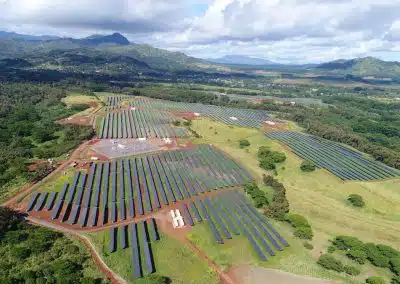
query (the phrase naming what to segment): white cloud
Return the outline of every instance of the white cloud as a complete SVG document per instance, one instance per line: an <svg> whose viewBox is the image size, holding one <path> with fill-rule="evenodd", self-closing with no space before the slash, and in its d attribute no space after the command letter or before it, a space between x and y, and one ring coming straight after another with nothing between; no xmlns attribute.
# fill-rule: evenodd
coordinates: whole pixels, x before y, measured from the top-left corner
<svg viewBox="0 0 400 284"><path fill-rule="evenodd" d="M106 0L10 0L0 4L0 9L3 13L0 25L20 32L27 31L34 33L59 33L71 35L106 31L118 31L126 33L134 42L144 42L172 50L179 50L195 56L204 57L215 57L227 54L241 54L257 56L274 60L304 63L377 54L384 55L400 49L400 0L213 0L116 0L112 1ZM195 4L209 4L208 9L200 15L194 16L189 6Z"/></svg>

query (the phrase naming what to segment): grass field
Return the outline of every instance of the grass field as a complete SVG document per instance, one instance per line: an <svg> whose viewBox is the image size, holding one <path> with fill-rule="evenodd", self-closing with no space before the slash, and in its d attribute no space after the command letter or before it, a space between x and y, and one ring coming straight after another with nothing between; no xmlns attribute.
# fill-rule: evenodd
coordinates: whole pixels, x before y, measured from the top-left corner
<svg viewBox="0 0 400 284"><path fill-rule="evenodd" d="M161 233L160 240L151 244L155 263L156 273L171 278L172 283L211 284L217 284L219 281L217 274L209 267L207 263L196 256L191 250L187 248L178 241L169 237ZM130 248L124 249L119 249L113 253L108 253L109 236L107 231L87 234L106 263L110 268L130 283L140 284L151 283L147 277L135 280L133 274L133 266L131 261L132 257Z"/></svg>
<svg viewBox="0 0 400 284"><path fill-rule="evenodd" d="M279 256L279 264L275 266L275 261L270 264L275 267L294 273L319 277L331 276L336 274L322 270L315 263L315 259L330 245L328 240L338 235L348 235L355 236L366 242L384 243L399 249L400 245L400 213L396 208L400 202L399 179L371 182L348 182L344 183L338 178L324 170L317 170L312 173L304 173L299 169L302 160L278 143L264 137L262 131L253 129L234 127L205 119L193 121L193 129L204 138L196 139L195 143L206 143L213 144L226 152L246 166L255 176L260 184L264 170L258 167L256 156L259 147L264 145L269 146L274 150L285 151L288 159L278 167L278 178L286 187L291 210L307 217L311 224L315 235L313 241L314 249L311 253L303 248L301 242L295 247L294 254ZM362 209L353 208L347 203L346 198L351 193L357 193L362 195L367 205ZM248 149L239 149L239 139L248 139L251 144ZM280 224L283 229L287 224ZM243 257L244 261L247 261L247 257ZM351 282L350 278L346 278Z"/></svg>

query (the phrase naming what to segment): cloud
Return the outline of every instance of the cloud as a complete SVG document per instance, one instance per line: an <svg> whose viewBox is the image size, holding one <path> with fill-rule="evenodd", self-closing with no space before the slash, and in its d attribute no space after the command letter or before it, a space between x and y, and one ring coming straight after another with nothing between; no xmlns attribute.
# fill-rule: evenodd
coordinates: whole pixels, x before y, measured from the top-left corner
<svg viewBox="0 0 400 284"><path fill-rule="evenodd" d="M296 62L300 63L315 62L375 54L384 55L400 50L400 0L112 0L67 0L0 0L0 9L2 13L0 25L19 31L66 34L70 36L100 32L119 31L127 34L129 38L135 42L142 42L176 51L183 51L191 55L201 57L215 57L230 54L238 54L251 55L283 62Z"/></svg>
<svg viewBox="0 0 400 284"><path fill-rule="evenodd" d="M27 25L36 25L47 26L51 28L74 28L104 30L117 30L122 32L137 33L146 33L167 31L184 28L180 22L184 20L187 8L184 4L184 0L142 0L138 1L120 0L87 0L83 1L79 0L12 0L0 4L0 9L2 12L2 18L0 21L2 24Z"/></svg>

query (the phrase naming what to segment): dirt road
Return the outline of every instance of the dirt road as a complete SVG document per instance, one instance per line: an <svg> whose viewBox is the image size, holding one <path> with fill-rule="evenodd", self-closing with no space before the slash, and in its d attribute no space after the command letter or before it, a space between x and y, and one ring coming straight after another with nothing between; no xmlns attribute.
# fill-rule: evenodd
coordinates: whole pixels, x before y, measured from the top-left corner
<svg viewBox="0 0 400 284"><path fill-rule="evenodd" d="M88 238L78 233L73 230L70 230L52 223L34 218L30 216L26 219L31 223L37 225L42 226L56 230L70 235L82 241L86 246L89 250L90 254L91 254L94 261L109 280L116 284L126 284L127 282L118 275L111 270L104 262L101 257L96 250L94 246Z"/></svg>

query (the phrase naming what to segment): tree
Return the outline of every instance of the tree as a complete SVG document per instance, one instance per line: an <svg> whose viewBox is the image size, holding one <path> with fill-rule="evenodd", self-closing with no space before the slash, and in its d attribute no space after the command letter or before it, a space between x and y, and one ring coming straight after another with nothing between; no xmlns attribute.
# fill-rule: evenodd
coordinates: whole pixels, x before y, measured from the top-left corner
<svg viewBox="0 0 400 284"><path fill-rule="evenodd" d="M367 257L365 251L356 249L358 250L351 250L346 253L346 256L351 259L355 261L360 264L365 264Z"/></svg>
<svg viewBox="0 0 400 284"><path fill-rule="evenodd" d="M320 265L326 269L331 270L333 270L339 272L343 272L344 270L343 264L341 262L330 255L326 254L322 255L321 255L317 262Z"/></svg>
<svg viewBox="0 0 400 284"><path fill-rule="evenodd" d="M356 276L360 274L360 270L356 267L349 265L345 265L344 268L344 272L349 275Z"/></svg>
<svg viewBox="0 0 400 284"><path fill-rule="evenodd" d="M394 273L399 276L400 276L400 257L396 257L398 258L391 259L390 262L390 268L392 271Z"/></svg>
<svg viewBox="0 0 400 284"><path fill-rule="evenodd" d="M364 207L365 205L365 203L362 197L363 196L361 196L357 194L350 194L348 198L348 202L349 200L351 204L356 207Z"/></svg>
<svg viewBox="0 0 400 284"><path fill-rule="evenodd" d="M239 141L239 147L242 149L246 147L250 146L250 142L246 139L243 139Z"/></svg>
<svg viewBox="0 0 400 284"><path fill-rule="evenodd" d="M315 171L316 167L316 166L313 162L309 161L303 161L300 167L300 169L304 172L310 172Z"/></svg>
<svg viewBox="0 0 400 284"><path fill-rule="evenodd" d="M373 277L370 277L366 279L366 283L371 284L386 284L385 280L383 278L375 276L371 276Z"/></svg>

